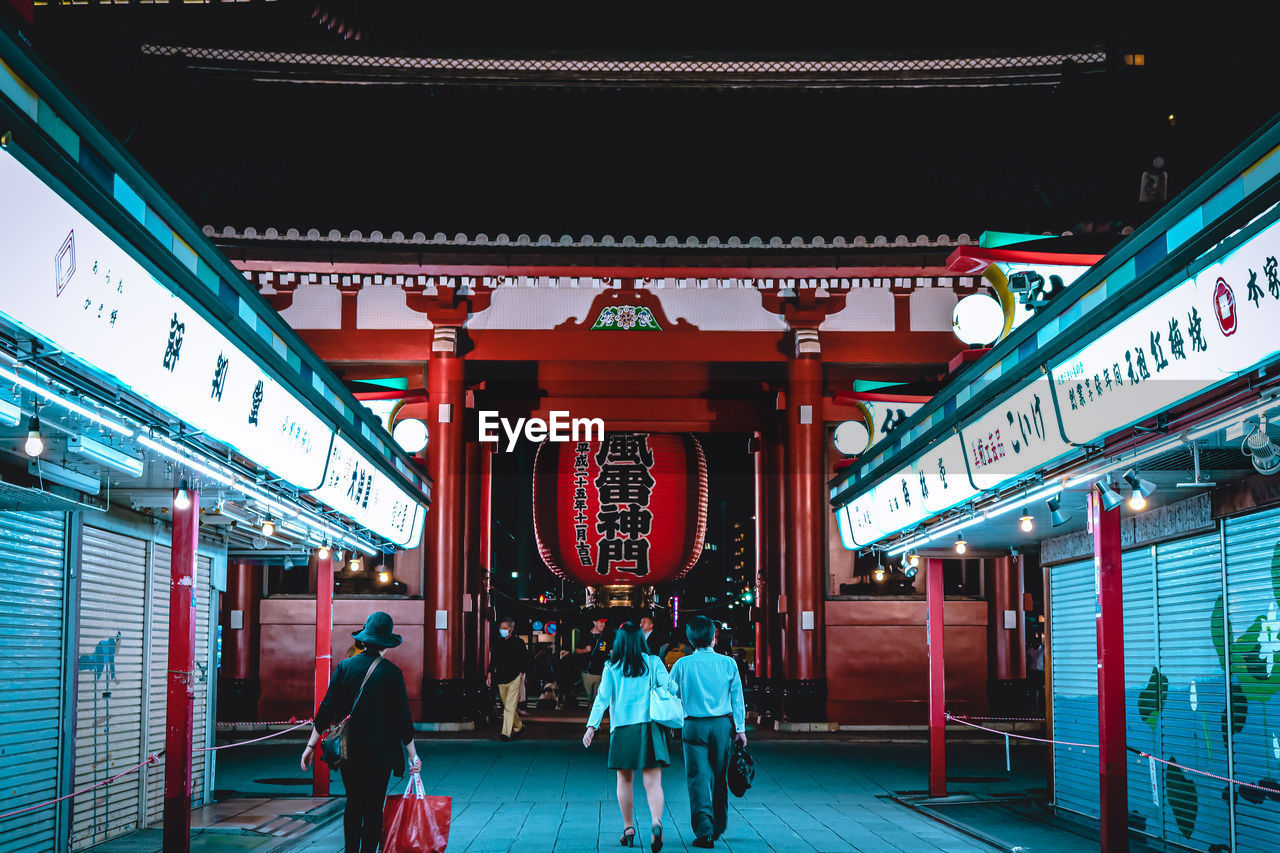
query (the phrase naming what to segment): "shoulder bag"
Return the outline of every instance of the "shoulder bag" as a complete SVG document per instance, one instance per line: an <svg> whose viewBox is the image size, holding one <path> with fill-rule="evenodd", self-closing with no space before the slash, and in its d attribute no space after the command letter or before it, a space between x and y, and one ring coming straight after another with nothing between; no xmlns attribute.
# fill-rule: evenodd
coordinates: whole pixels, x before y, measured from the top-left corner
<svg viewBox="0 0 1280 853"><path fill-rule="evenodd" d="M683 729L684 712L682 701L669 687L658 684L656 668L662 662L652 663L646 657L646 662L650 670L650 677L649 716L652 721L669 728L676 729Z"/></svg>
<svg viewBox="0 0 1280 853"><path fill-rule="evenodd" d="M376 667L383 661L380 655L368 668L352 705L351 712L343 719L330 727L328 736L321 740L322 758L330 767L336 769L341 767L349 758L349 734L351 715L362 694L364 688Z"/></svg>

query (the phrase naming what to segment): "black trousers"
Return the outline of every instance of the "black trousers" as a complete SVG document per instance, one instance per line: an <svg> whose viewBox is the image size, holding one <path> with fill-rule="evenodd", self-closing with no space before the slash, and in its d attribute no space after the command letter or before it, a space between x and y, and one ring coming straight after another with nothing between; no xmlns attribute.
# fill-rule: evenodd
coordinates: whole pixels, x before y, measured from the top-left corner
<svg viewBox="0 0 1280 853"><path fill-rule="evenodd" d="M339 768L347 799L344 816L345 853L376 853L381 835L385 796L391 773L391 769L362 765L349 761Z"/></svg>
<svg viewBox="0 0 1280 853"><path fill-rule="evenodd" d="M728 716L716 717L685 717L682 735L683 750L690 803L691 825L696 837L717 838L725 831L727 820L727 773L734 735L733 719Z"/></svg>

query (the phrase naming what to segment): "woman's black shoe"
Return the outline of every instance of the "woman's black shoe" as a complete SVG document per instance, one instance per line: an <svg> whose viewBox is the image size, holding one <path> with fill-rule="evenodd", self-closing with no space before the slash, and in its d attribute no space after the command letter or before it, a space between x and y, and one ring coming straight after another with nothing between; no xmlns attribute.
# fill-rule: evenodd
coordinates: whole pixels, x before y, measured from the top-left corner
<svg viewBox="0 0 1280 853"><path fill-rule="evenodd" d="M636 836L634 827L627 827L621 837L620 842L621 846L630 847L635 847L635 838Z"/></svg>
<svg viewBox="0 0 1280 853"><path fill-rule="evenodd" d="M651 849L652 853L660 853L664 844L662 832L663 832L661 823L652 825L651 844Z"/></svg>
<svg viewBox="0 0 1280 853"><path fill-rule="evenodd" d="M712 839L708 837L697 837L692 843L692 847L709 849L714 848L714 843Z"/></svg>

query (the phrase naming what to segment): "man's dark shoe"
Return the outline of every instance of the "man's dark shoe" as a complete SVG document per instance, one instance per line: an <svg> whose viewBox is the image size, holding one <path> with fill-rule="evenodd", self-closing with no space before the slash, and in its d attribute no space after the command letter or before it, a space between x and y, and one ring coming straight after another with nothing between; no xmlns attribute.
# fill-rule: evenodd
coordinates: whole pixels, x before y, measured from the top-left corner
<svg viewBox="0 0 1280 853"><path fill-rule="evenodd" d="M511 739L511 737L505 734L500 734L499 738L501 742L509 742Z"/></svg>
<svg viewBox="0 0 1280 853"><path fill-rule="evenodd" d="M700 848L709 849L714 847L714 842L711 838L705 837L698 837L693 841L692 846L696 848Z"/></svg>

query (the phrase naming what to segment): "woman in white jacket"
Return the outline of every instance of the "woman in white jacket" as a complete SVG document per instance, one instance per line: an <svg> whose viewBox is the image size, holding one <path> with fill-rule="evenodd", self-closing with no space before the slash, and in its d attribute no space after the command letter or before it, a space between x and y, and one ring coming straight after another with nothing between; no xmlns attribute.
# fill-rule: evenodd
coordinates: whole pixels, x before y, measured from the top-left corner
<svg viewBox="0 0 1280 853"><path fill-rule="evenodd" d="M625 827L620 842L622 846L634 847L636 834L633 819L633 779L635 770L641 770L652 821L651 849L657 853L663 846L661 818L664 807L661 773L670 761L665 728L651 719L649 711L651 686L655 683L675 693L677 689L660 659L644 652L644 641L639 627L631 622L620 627L614 641L610 662L605 666L583 739L584 748L590 746L606 709L610 715L608 767L617 771L617 796Z"/></svg>

